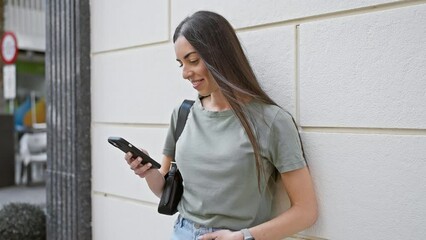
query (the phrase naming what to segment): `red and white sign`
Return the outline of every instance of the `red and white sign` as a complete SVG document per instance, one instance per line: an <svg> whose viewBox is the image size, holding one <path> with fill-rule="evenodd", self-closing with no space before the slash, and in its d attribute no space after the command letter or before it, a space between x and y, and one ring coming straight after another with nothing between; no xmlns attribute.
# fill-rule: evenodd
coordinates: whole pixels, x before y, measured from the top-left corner
<svg viewBox="0 0 426 240"><path fill-rule="evenodd" d="M5 32L1 40L1 57L5 64L12 64L16 61L18 54L18 48L17 39L14 33L10 32Z"/></svg>

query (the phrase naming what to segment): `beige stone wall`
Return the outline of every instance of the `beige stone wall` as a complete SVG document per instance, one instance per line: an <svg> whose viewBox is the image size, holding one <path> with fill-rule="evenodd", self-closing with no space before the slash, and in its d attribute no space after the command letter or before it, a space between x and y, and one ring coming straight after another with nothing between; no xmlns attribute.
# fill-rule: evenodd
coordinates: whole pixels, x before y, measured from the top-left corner
<svg viewBox="0 0 426 240"><path fill-rule="evenodd" d="M156 207L158 200L149 190L144 182L134 176L125 163L122 154L108 145L107 136L119 135L148 150L155 159L160 159L171 110L185 98L193 98L197 95L182 78L176 65L171 36L174 28L185 16L199 9L216 11L228 18L237 31L263 87L279 103L294 115L300 127L308 161L314 179L319 201L320 216L316 224L300 235L314 238L355 240L364 239L419 239L426 236L426 205L420 203L426 196L425 180L426 162L426 59L426 1L367 0L361 1L342 0L324 1L305 0L299 1L248 1L238 0L226 1L189 0L177 1L141 1L137 0L111 1L94 0L91 5L92 23L92 97L93 221L94 239L169 239L175 217L168 217L157 214Z"/></svg>

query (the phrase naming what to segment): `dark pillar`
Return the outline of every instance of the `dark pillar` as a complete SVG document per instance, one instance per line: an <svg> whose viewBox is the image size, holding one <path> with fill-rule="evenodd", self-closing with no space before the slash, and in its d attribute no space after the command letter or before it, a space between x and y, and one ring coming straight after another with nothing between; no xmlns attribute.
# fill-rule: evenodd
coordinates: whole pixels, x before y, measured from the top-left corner
<svg viewBox="0 0 426 240"><path fill-rule="evenodd" d="M3 79L3 61L0 61L0 100L1 98L0 105L0 113L1 113L5 112L6 108L6 101L4 101L4 93L3 84L4 86ZM3 36L4 32L4 4L5 6L4 0L0 0L0 36Z"/></svg>
<svg viewBox="0 0 426 240"><path fill-rule="evenodd" d="M90 125L91 121L90 96L90 20L89 1L81 0L69 1L46 1L46 67L47 101L48 152L47 177L47 237L51 240L60 240L91 239L91 162Z"/></svg>
<svg viewBox="0 0 426 240"><path fill-rule="evenodd" d="M0 111L0 187L11 186L15 185L15 138L14 119L13 115L9 114L2 114Z"/></svg>

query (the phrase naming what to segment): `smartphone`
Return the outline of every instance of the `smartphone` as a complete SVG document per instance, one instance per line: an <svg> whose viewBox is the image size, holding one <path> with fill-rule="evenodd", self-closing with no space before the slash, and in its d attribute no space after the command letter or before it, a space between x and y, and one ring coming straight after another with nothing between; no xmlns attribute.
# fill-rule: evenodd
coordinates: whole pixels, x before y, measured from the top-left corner
<svg viewBox="0 0 426 240"><path fill-rule="evenodd" d="M123 151L125 153L130 152L133 154L133 158L141 157L143 159L141 163L144 164L150 163L152 164L152 168L156 168L160 169L161 165L146 154L123 138L119 137L109 137L108 140L109 143Z"/></svg>

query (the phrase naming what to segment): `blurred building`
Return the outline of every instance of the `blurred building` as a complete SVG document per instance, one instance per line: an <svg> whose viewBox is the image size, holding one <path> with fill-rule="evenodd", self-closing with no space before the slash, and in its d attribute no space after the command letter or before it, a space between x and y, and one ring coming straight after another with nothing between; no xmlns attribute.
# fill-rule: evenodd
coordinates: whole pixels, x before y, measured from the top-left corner
<svg viewBox="0 0 426 240"><path fill-rule="evenodd" d="M4 31L9 31L14 33L17 39L19 52L16 64L17 80L16 91L16 105L19 106L28 97L33 93L36 97L41 98L45 96L45 88L44 59L46 46L46 37L45 4L45 0L33 0L29 1L15 0L4 0Z"/></svg>
<svg viewBox="0 0 426 240"><path fill-rule="evenodd" d="M45 1L41 0L21 1L23 0L5 0L1 2L2 8L2 33L6 32L10 32L16 35L18 51L16 62L14 63L16 71L16 91L15 98L11 99L5 99L3 90L4 86L2 73L0 84L0 112L2 115L2 129L8 133L2 134L1 139L5 144L2 147L0 153L2 163L5 167L2 170L3 175L9 176L6 185L11 184L10 179L14 175L15 183L21 183L22 177L27 166L31 165L31 154L24 158L21 151L22 147L20 143L22 135L33 133L35 128L44 135L46 134L46 103L45 99L46 93L45 64L46 36L46 22ZM38 140L22 143L30 147L25 149L32 149L33 144L39 144ZM40 150L46 152L45 140ZM43 156L43 162L46 163L46 156ZM27 159L26 164L23 164L23 158ZM46 140L46 135L41 138ZM23 139L33 139L26 137Z"/></svg>

